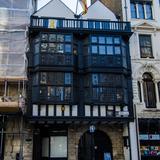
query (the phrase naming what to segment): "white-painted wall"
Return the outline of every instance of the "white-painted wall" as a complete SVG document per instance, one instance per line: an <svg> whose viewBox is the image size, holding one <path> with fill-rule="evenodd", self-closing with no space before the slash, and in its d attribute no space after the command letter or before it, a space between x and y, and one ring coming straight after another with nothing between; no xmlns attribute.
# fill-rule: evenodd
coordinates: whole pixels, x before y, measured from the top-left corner
<svg viewBox="0 0 160 160"><path fill-rule="evenodd" d="M58 17L65 18L69 18L73 19L74 17L74 13L60 0L53 0L51 1L37 11L34 15L34 16L45 17Z"/></svg>
<svg viewBox="0 0 160 160"><path fill-rule="evenodd" d="M106 20L117 21L115 14L110 10L102 3L100 1L96 1L95 3L88 8L88 12L84 15L83 16L82 18L85 19L102 19Z"/></svg>
<svg viewBox="0 0 160 160"><path fill-rule="evenodd" d="M153 6L152 10L153 14L153 20L139 19L132 19L131 17L130 4L130 0L122 0L123 19L126 20L125 3L127 7L127 17L129 22L130 20L133 33L133 34L130 39L130 51L131 57L132 75L133 97L133 101L134 105L136 108L138 118L156 118L160 117L160 106L159 99L157 99L157 108L151 109L147 109L144 102L140 102L137 82L142 80L142 76L145 72L149 72L153 76L153 80L156 81L160 82L160 7L159 0L153 0ZM151 35L152 43L152 50L154 58L141 58L140 55L139 38L139 34L147 34ZM135 153L138 151L136 143L136 132L138 136L138 134L136 128L135 123L130 123L131 147L132 146L131 152L133 156L132 159L134 160L138 160L134 157L139 156Z"/></svg>
<svg viewBox="0 0 160 160"><path fill-rule="evenodd" d="M133 86L133 90L134 100L133 98L134 103L137 107L137 114L141 117L148 115L148 116L153 117L158 115L156 114L160 115L160 112L157 112L157 110L160 110L160 104L158 99L157 102L157 108L155 109L150 109L152 110L152 114L145 114L150 112L145 106L144 102L140 103L138 92L137 81L142 80L142 77L143 73L148 72L152 74L154 80L156 81L160 81L160 43L159 45L160 37L160 7L159 0L153 0L153 20L139 19L132 19L131 17L130 4L130 0L126 0L126 3L125 0L122 0L123 17L124 19L126 18L125 11L125 4L126 4L127 8L127 13L128 19L131 23L133 34L130 39L130 48L131 60L132 70ZM153 57L155 58L142 58L140 57L139 36L141 34L146 34L151 35L152 43L152 47Z"/></svg>

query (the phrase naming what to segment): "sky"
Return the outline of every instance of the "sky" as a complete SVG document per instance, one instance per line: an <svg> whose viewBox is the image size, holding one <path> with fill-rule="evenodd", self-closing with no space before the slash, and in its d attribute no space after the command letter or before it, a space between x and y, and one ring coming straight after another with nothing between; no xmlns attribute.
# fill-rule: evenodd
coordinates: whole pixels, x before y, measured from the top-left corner
<svg viewBox="0 0 160 160"><path fill-rule="evenodd" d="M76 12L76 8L77 0L60 0L63 2L75 13ZM51 0L38 0L38 10L40 8L50 1ZM82 10L80 3L78 3L78 12L79 14ZM90 3L90 0L87 0L87 4L89 7Z"/></svg>

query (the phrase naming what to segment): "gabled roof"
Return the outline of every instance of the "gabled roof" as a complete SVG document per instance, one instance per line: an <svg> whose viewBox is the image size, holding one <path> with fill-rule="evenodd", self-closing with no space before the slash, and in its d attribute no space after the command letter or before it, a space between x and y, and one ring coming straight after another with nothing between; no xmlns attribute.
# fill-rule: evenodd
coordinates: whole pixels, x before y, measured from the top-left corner
<svg viewBox="0 0 160 160"><path fill-rule="evenodd" d="M102 19L106 20L117 21L115 14L109 9L101 2L98 0L96 2L91 5L88 9L87 13L81 17L84 19Z"/></svg>
<svg viewBox="0 0 160 160"><path fill-rule="evenodd" d="M33 14L34 16L43 17L54 17L69 18L74 18L74 14L71 9L66 6L61 0L52 0L50 1L49 1L46 5L41 8L36 12Z"/></svg>

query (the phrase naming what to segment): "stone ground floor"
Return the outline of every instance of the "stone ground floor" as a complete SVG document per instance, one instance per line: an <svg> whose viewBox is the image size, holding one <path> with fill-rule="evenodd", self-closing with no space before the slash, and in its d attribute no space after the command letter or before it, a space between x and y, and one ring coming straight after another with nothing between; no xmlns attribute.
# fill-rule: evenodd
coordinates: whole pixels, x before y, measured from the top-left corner
<svg viewBox="0 0 160 160"><path fill-rule="evenodd" d="M129 150L129 146L126 147L125 141L124 137L127 137L124 131L124 125L120 124L94 124L95 130L94 132L90 131L89 132L90 124L70 124L66 125L62 124L45 124L41 123L41 124L28 125L25 121L25 124L20 117L18 118L8 118L5 123L5 129L4 136L2 137L4 141L3 146L3 152L4 160L15 160L17 155L23 153L23 160L57 160L58 157L61 160L90 160L94 156L96 160L106 159L103 157L111 157L111 160L125 160L125 155L124 151Z"/></svg>

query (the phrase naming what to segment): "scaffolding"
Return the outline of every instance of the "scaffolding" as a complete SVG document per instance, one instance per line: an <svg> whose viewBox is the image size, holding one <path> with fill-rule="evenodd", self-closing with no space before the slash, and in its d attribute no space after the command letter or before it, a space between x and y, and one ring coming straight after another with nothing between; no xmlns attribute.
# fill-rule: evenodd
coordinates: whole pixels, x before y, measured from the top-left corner
<svg viewBox="0 0 160 160"><path fill-rule="evenodd" d="M30 20L30 15L32 14L33 10L33 5L32 0L0 0L0 80L13 79L26 79L26 72L27 60L25 54L26 51L28 46L27 42L27 38L26 34L27 30Z"/></svg>
<svg viewBox="0 0 160 160"><path fill-rule="evenodd" d="M36 0L0 0L0 110L0 115L2 119L3 124L9 123L7 126L0 127L0 160L3 159L2 157L4 137L4 134L6 134L5 144L8 140L10 143L8 135L15 135L15 131L11 129L10 134L7 133L13 123L16 125L20 123L20 130L16 133L17 137L16 136L15 141L20 141L19 148L20 149L16 151L19 155L19 159L23 159L23 115L14 115L16 112L9 109L15 107L21 108L22 113L24 111L22 107L26 106L24 101L25 95L25 83L27 79L27 63L26 54L28 46L27 31L30 21L30 15L33 13L35 4L34 1ZM7 112L13 112L12 116ZM15 155L13 155L13 159L15 159ZM11 119L14 118L15 122ZM13 152L11 150L10 154ZM8 147L7 152L8 154ZM18 107L17 106L18 103Z"/></svg>

